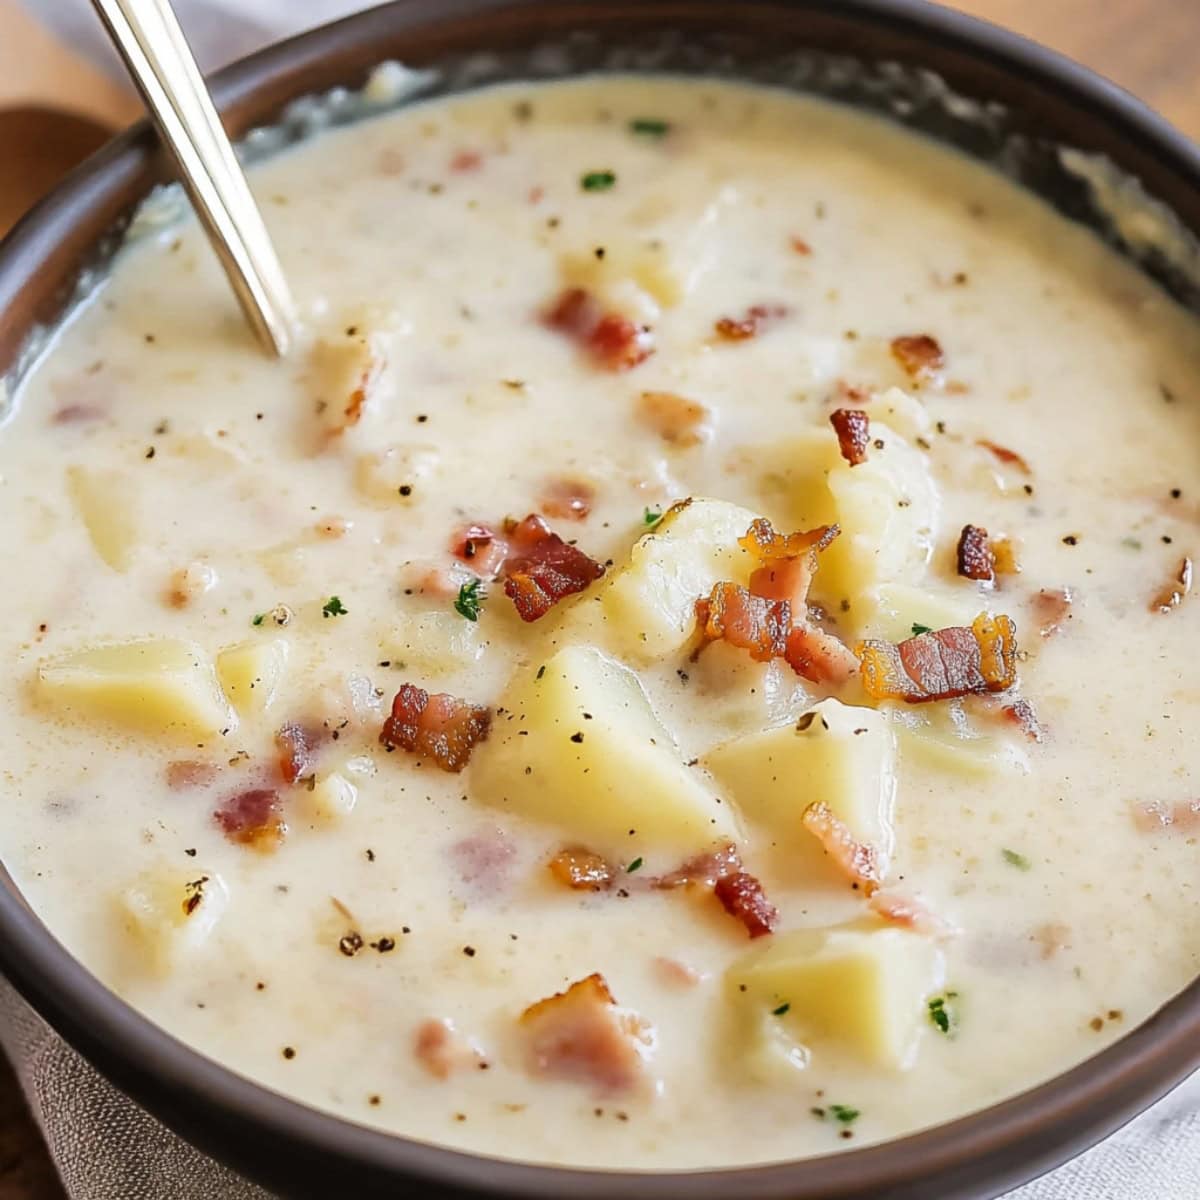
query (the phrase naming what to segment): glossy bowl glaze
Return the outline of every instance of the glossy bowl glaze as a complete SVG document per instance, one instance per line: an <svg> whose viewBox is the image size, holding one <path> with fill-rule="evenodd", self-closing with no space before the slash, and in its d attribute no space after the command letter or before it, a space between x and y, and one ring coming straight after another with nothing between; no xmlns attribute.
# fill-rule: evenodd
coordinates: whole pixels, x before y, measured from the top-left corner
<svg viewBox="0 0 1200 1200"><path fill-rule="evenodd" d="M1070 61L991 26L914 0L749 0L610 0L400 0L263 51L217 74L212 84L227 124L235 135L279 121L296 97L362 85L374 64L391 57L415 66L444 66L450 82L491 77L536 77L576 70L639 66L782 82L887 113L1006 171L1074 219L1087 221L1187 304L1200 310L1198 279L1154 244L1127 246L1077 174L1064 168L1061 146L1106 157L1176 215L1182 229L1200 235L1200 151L1136 100ZM1111 1132L1200 1065L1200 982L1194 983L1122 1040L1056 1079L979 1113L896 1141L835 1155L741 1169L656 1174L550 1168L480 1157L386 1135L305 1107L243 1079L195 1052L146 1020L87 973L49 933L4 875L0 887L0 967L30 1005L103 1074L162 1122L218 1160L284 1195L332 1197L420 1196L424 1200L494 1196L584 1200L943 1200L992 1197L1061 1163ZM0 373L18 370L40 327L52 325L117 241L135 206L165 174L153 133L139 125L85 163L0 244Z"/></svg>

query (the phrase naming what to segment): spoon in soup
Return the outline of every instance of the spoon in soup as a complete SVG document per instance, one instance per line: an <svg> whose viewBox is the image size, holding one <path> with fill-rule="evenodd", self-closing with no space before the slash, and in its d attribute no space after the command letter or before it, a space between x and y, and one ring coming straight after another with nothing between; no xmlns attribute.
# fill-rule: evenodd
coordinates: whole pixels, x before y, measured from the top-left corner
<svg viewBox="0 0 1200 1200"><path fill-rule="evenodd" d="M273 356L284 357L291 343L296 312L282 267L224 128L168 0L93 0L93 4L134 80L178 168L180 179L230 282L246 318L263 348Z"/></svg>

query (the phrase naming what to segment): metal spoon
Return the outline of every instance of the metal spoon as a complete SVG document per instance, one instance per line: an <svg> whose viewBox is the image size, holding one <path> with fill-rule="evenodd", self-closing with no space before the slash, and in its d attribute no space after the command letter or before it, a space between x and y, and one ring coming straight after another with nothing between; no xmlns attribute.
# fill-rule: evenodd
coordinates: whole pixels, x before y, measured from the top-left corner
<svg viewBox="0 0 1200 1200"><path fill-rule="evenodd" d="M121 55L179 169L179 175L251 327L265 351L283 358L290 345L296 311L282 268L228 138L168 0L93 0L94 6Z"/></svg>

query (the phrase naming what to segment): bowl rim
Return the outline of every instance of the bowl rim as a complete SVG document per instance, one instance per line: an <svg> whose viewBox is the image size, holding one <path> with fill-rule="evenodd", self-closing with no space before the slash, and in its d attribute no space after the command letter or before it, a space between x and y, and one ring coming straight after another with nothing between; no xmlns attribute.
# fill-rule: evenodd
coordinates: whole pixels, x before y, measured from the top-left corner
<svg viewBox="0 0 1200 1200"><path fill-rule="evenodd" d="M75 960L27 905L6 874L0 893L0 968L22 996L74 1049L141 1106L197 1146L253 1178L305 1194L329 1164L339 1164L367 1196L407 1179L453 1190L429 1195L559 1197L568 1192L585 1200L721 1200L733 1190L744 1200L857 1197L926 1195L933 1180L944 1186L943 1199L977 1194L980 1164L989 1164L988 1186L998 1190L1033 1178L1107 1135L1200 1066L1200 977L1140 1025L1082 1063L1020 1094L958 1119L862 1149L759 1165L652 1172L614 1171L532 1164L450 1149L370 1128L288 1098L209 1059L137 1012ZM1009 73L1023 72L1049 93L1100 111L1128 137L1140 141L1187 187L1200 189L1200 148L1129 93L1065 56L982 20L918 0L840 0L839 9L851 21L894 27L953 47ZM18 223L0 245L0 316L7 316L14 297L47 258L46 244L67 233L85 212L148 168L156 139L143 120L88 160ZM250 101L273 83L284 84L332 50L357 49L428 18L423 0L394 0L270 46L215 73L211 84L221 111ZM438 21L489 10L530 8L529 0L441 0ZM721 0L663 1L656 12L716 7ZM823 0L771 0L770 8L819 9ZM258 1160L264 1146L284 1162L267 1169ZM588 0L559 0L558 8L586 10ZM1011 1163L1016 1148L1026 1153L1022 1162Z"/></svg>

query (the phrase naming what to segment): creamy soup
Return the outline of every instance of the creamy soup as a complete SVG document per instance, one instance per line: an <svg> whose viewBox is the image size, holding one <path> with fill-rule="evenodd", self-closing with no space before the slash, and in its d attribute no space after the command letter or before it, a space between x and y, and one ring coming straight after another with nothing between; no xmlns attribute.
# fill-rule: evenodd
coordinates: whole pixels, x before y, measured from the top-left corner
<svg viewBox="0 0 1200 1200"><path fill-rule="evenodd" d="M717 82L612 77L493 89L421 105L324 135L253 170L252 180L303 311L297 350L273 363L254 347L196 225L187 219L142 233L22 383L0 442L1 570L10 581L0 699L3 857L39 914L93 972L162 1026L245 1076L359 1123L490 1154L557 1163L663 1169L776 1160L860 1146L958 1116L1029 1087L1112 1043L1184 986L1200 966L1200 895L1195 888L1200 696L1189 676L1200 611L1188 594L1199 510L1200 342L1194 322L1088 233L981 167L876 120L805 98Z"/></svg>

